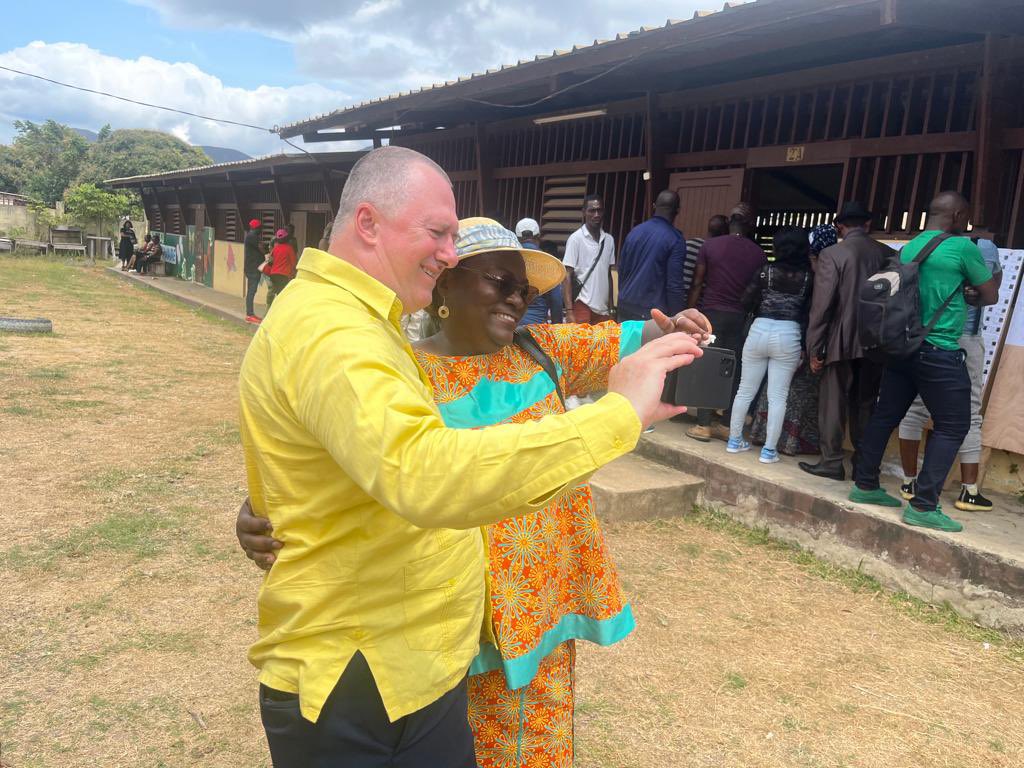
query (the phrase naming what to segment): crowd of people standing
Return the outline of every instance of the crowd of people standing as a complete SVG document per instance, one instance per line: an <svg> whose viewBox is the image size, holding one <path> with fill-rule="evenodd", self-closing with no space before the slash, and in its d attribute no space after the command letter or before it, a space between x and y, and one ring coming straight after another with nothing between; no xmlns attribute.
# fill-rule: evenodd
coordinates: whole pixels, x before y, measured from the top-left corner
<svg viewBox="0 0 1024 768"><path fill-rule="evenodd" d="M871 237L872 213L859 200L845 203L833 222L808 229L787 225L772 233L770 255L756 240L757 217L752 205L739 201L729 213L711 216L705 237L688 239L674 226L681 206L677 193L666 189L655 198L653 216L630 230L618 251L613 236L603 230L603 201L595 194L584 199L581 226L569 236L564 249L565 282L550 291L533 297L520 325L561 322L595 324L650 319L656 310L670 315L686 308L699 309L713 325L717 346L732 350L738 362L729 409L719 412L701 408L686 435L701 442L724 440L726 452L741 453L759 443L761 463L777 463L783 456L818 455L819 459L798 461L801 471L837 482L848 480L846 445L852 447L853 500L901 507L896 499L877 490L878 466L891 432L898 426L904 477L899 492L908 504L903 516L908 523L955 531L960 525L941 512L937 493L958 452L963 480L954 507L983 512L993 505L978 489L983 351L980 341L980 307L995 301L1000 273L998 250L992 242L966 235L968 202L957 193L941 193L932 203L924 232L903 247L899 259L910 260L938 235L948 237L921 266L923 322L936 315L920 353L931 362L906 372L905 361L884 361L865 352L858 334L858 307L862 286L898 256L891 247ZM514 229L524 247L558 254L552 243L541 243L537 221L522 219ZM926 375L944 354L963 381L931 389ZM917 460L922 433L930 418L934 426L920 471ZM955 399L955 427L945 417ZM613 288L615 270L618 277L617 302Z"/></svg>
<svg viewBox="0 0 1024 768"><path fill-rule="evenodd" d="M859 200L846 202L833 222L810 229L787 225L772 233L770 255L756 240L757 215L750 203L738 202L729 213L711 216L705 236L688 239L674 226L681 206L678 194L668 189L655 197L652 217L631 229L618 250L614 237L603 229L604 205L600 195L590 194L583 201L580 227L568 236L561 259L565 278L543 291L531 291L519 327L567 323L586 325L649 320L656 311L670 316L688 308L699 309L715 328L716 346L733 351L738 364L728 409L698 409L686 435L698 441L722 440L728 453L740 453L760 445L759 461L771 465L786 456L817 455L819 459L798 461L801 471L838 482L847 481L847 446L853 447L851 499L896 506L896 499L877 489L877 468L892 430L885 427L897 411L903 476L899 493L909 504L905 519L944 529L960 526L941 513L937 494L954 458L960 456L962 486L954 505L962 510L983 511L993 507L978 487L980 452L982 350L979 307L995 299L1000 272L998 250L990 240L973 240L965 234L967 202L957 193L941 193L933 203L926 230L902 249L902 257L911 258L939 233L950 237L920 267L928 294L920 301L938 315L923 350L935 360L948 352L967 373L966 417L958 412L955 422L968 424L958 441L960 425L948 432L945 407L955 388L944 386L926 394L929 384L912 373L905 382L896 373L904 368L890 365L890 387L881 386L888 366L864 352L858 333L859 294L867 278L883 269L896 256L894 249L870 236L872 214ZM260 220L252 219L245 238L246 320L259 324L252 305L261 278L268 278L268 307L295 275L298 251L293 228L277 230L269 246L262 245ZM542 239L538 220L524 217L512 228L520 248L558 258L558 246ZM413 341L433 336L442 327L435 306L404 319L402 328ZM948 303L936 302L933 285L955 284L964 289ZM879 401L886 405L865 450L860 450ZM922 435L930 420L934 426L920 471L918 457ZM570 407L581 401L570 393Z"/></svg>
<svg viewBox="0 0 1024 768"><path fill-rule="evenodd" d="M665 191L656 199L654 217L628 234L620 258L619 310L636 317L656 306L680 306L679 285L687 286L686 306L699 308L711 321L719 346L732 350L739 361L730 408L719 415L703 409L686 435L699 441L724 440L726 452L740 453L761 442L760 462L777 463L781 454L820 454L818 461L799 461L801 471L835 481L847 480L845 444L851 445L854 484L848 498L857 502L904 508L902 519L908 524L956 532L963 526L943 512L938 495L958 453L962 483L953 506L960 510L987 511L994 505L979 490L982 372L985 353L980 341L981 307L996 302L1001 274L997 247L990 241L967 236L969 202L956 192L943 192L931 202L924 231L897 252L870 236L872 214L859 200L845 203L834 222L809 230L788 225L773 233L770 258L754 239L756 219L752 206L739 202L727 217L715 215L709 223L709 237L682 250L683 237L671 224L678 212L678 198ZM896 263L910 263L920 256L920 295L914 308L925 331L920 349L901 357L882 358L863 347L859 333L860 294L869 278ZM880 489L879 476L885 448L898 425L903 474L899 499ZM918 470L921 433L930 417L934 426Z"/></svg>

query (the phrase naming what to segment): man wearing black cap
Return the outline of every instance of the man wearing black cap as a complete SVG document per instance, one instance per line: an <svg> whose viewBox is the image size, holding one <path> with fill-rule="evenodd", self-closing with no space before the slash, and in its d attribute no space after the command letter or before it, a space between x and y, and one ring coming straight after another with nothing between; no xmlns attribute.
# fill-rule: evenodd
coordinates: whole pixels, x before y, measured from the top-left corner
<svg viewBox="0 0 1024 768"><path fill-rule="evenodd" d="M835 222L842 241L819 253L806 338L808 358L812 372L821 374L819 389L819 423L821 458L818 463L800 462L799 467L810 474L840 481L845 480L844 455L844 439L848 425L851 443L856 450L878 394L882 367L864 358L857 327L858 294L867 277L878 271L894 253L891 248L869 237L871 215L862 202L850 201L844 204Z"/></svg>

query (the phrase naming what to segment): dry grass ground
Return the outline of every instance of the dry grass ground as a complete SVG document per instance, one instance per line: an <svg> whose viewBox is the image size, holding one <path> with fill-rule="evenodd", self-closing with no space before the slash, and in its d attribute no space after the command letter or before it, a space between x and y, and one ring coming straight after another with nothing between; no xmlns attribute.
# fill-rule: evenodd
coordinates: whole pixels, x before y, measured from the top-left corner
<svg viewBox="0 0 1024 768"><path fill-rule="evenodd" d="M93 270L38 260L3 260L0 267L1 314L51 317L57 330L53 337L0 336L0 758L3 766L267 766L255 700L254 672L244 659L254 633L254 596L261 577L235 549L231 521L244 485L236 425L235 378L248 333ZM613 649L580 648L577 765L588 768L630 766L1019 766L1024 764L1024 654L1019 643L879 591L869 581L838 572L707 514L689 520L614 526L608 537L637 610L640 626L632 638Z"/></svg>

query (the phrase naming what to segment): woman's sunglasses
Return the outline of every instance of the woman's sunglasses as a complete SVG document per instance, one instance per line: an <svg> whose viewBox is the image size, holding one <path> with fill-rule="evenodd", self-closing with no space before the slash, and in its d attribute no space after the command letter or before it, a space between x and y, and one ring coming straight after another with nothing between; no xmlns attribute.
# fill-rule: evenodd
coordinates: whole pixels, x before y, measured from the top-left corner
<svg viewBox="0 0 1024 768"><path fill-rule="evenodd" d="M533 286L527 283L522 283L510 277L500 276L485 272L475 270L460 264L453 268L472 273L492 283L497 289L502 298L507 298L517 292L524 304L528 305L539 295L539 291Z"/></svg>

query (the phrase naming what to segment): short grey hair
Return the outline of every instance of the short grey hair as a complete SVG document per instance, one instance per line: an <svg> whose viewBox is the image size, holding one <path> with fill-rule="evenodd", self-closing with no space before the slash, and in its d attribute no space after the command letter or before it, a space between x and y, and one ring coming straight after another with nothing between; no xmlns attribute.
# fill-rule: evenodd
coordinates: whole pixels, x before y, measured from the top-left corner
<svg viewBox="0 0 1024 768"><path fill-rule="evenodd" d="M443 177L450 185L451 181L446 172L430 158L409 148L389 145L371 151L357 161L348 176L340 198L339 209L335 220L334 231L339 232L353 215L360 204L367 201L387 215L394 215L405 201L410 174L418 166L427 166Z"/></svg>

